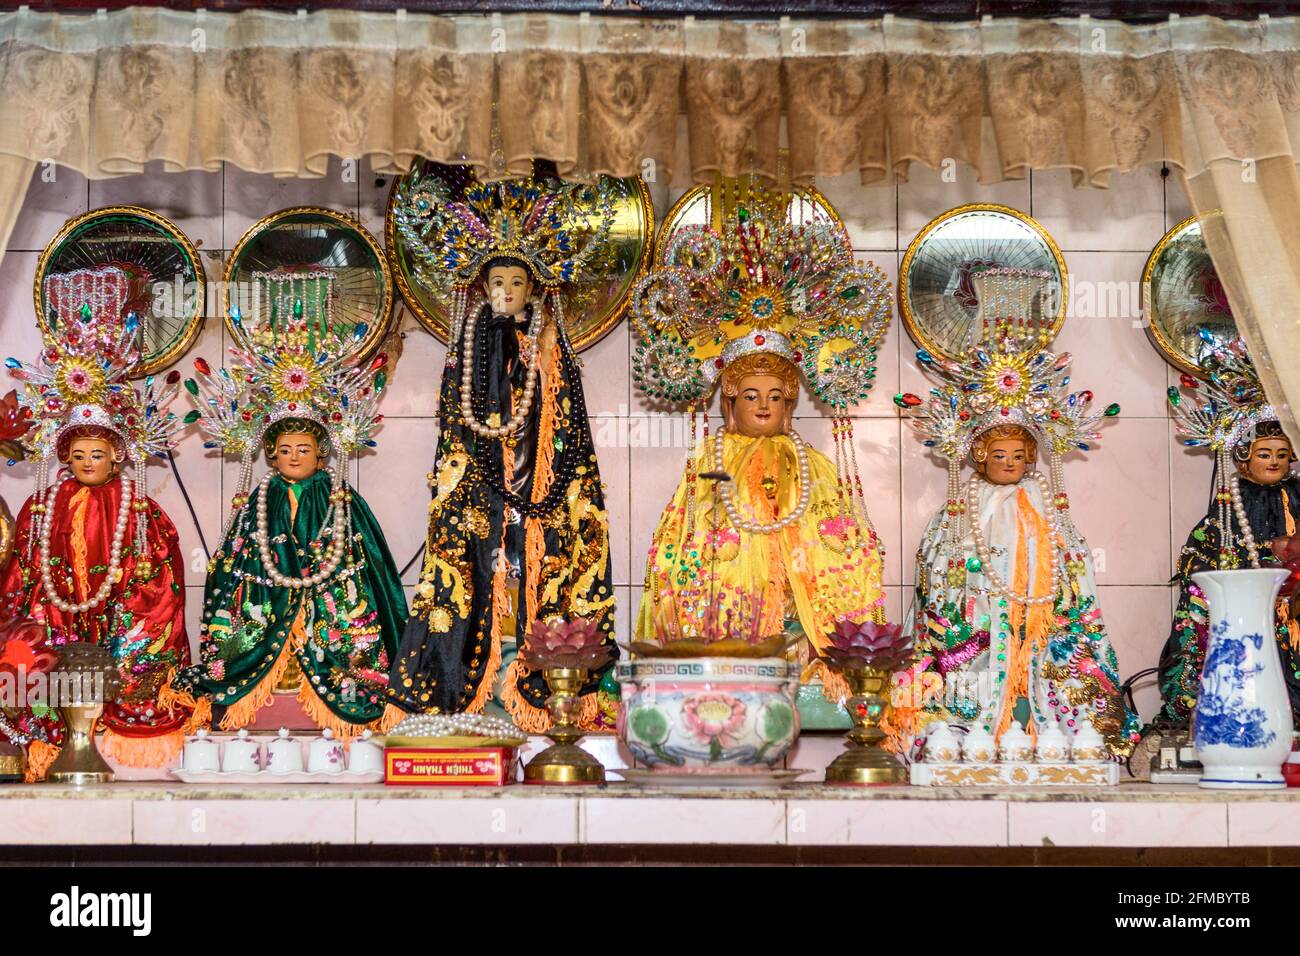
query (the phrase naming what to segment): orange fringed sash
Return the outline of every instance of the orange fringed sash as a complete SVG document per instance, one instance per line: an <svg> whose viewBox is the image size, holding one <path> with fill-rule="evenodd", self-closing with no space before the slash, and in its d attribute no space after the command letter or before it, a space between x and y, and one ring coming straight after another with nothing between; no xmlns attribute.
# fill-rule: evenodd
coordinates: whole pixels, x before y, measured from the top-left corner
<svg viewBox="0 0 1300 956"><path fill-rule="evenodd" d="M259 712L273 702L277 687L289 666L292 654L304 647L307 639L304 605L300 607L288 634L273 665L249 693L227 709L219 725L221 729L230 732L244 727L253 722ZM321 729L329 728L345 744L368 729L378 733L386 733L408 714L389 703L380 718L365 724L357 724L342 719L331 711L313 688L305 671L299 682L296 698L304 713Z"/></svg>
<svg viewBox="0 0 1300 956"><path fill-rule="evenodd" d="M289 665L292 653L306 641L305 609L301 604L275 662L263 677L248 694L227 708L219 724L221 730L234 731L246 726L254 720L258 712L273 703L275 690Z"/></svg>
<svg viewBox="0 0 1300 956"><path fill-rule="evenodd" d="M113 758L122 765L137 768L156 768L168 766L179 757L182 751L186 734L183 728L165 734L138 738L124 736L106 728L102 732L98 745L102 754Z"/></svg>
<svg viewBox="0 0 1300 956"><path fill-rule="evenodd" d="M474 696L465 709L469 712L479 713L491 698L501 662L501 642L503 621L508 611L509 601L509 590L506 584L506 560L494 561L492 585L488 658L485 669ZM507 442L501 442L504 486L509 487L513 479L513 453ZM498 545L500 555L505 553L507 528L503 519L501 537ZM517 596L514 609L516 620L516 642L522 638L519 632L520 602ZM525 524L525 551L528 552L528 530ZM531 593L525 597L530 602L534 599Z"/></svg>
<svg viewBox="0 0 1300 956"><path fill-rule="evenodd" d="M49 768L57 757L59 752L59 747L39 740L32 740L27 746L27 761L23 782L32 783L43 781Z"/></svg>
<svg viewBox="0 0 1300 956"><path fill-rule="evenodd" d="M1050 604L1036 605L1028 609L1024 603L1010 602L1011 649L1006 686L1003 693L1001 713L995 737L999 738L1010 727L1016 702L1022 697L1028 698L1030 694L1029 679L1031 665L1055 625L1055 608ZM1025 491L1021 488L1017 494L1017 550L1012 591L1018 594L1026 593L1029 583L1027 544L1029 525L1033 525L1036 538L1036 564L1033 589L1028 596L1039 597L1045 595L1051 576L1051 563L1054 558L1047 522L1033 507ZM1031 720L1027 729L1030 738L1036 740L1036 728Z"/></svg>
<svg viewBox="0 0 1300 956"><path fill-rule="evenodd" d="M90 493L90 488L82 486L70 499L72 533L70 537L74 575L79 600L85 600L90 593L89 571L85 522Z"/></svg>

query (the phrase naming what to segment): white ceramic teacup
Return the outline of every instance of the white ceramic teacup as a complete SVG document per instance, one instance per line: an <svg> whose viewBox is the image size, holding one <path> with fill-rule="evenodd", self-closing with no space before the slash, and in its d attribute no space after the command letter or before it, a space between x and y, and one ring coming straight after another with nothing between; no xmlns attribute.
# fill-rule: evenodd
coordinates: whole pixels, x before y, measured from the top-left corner
<svg viewBox="0 0 1300 956"><path fill-rule="evenodd" d="M1034 748L1032 740L1019 723L1012 723L1011 727L1003 733L998 742L998 753L1001 761L1018 763L1031 762L1034 756Z"/></svg>
<svg viewBox="0 0 1300 956"><path fill-rule="evenodd" d="M222 772L256 773L261 771L260 744L250 737L247 729L240 729L235 737L226 742L222 758Z"/></svg>
<svg viewBox="0 0 1300 956"><path fill-rule="evenodd" d="M349 749L348 758L348 770L354 772L367 772L382 771L384 767L384 747L373 738L373 732L367 729L362 733L361 737L353 741Z"/></svg>
<svg viewBox="0 0 1300 956"><path fill-rule="evenodd" d="M1069 757L1069 741L1058 725L1053 723L1048 726L1039 734L1036 749L1037 757L1040 762L1058 763L1067 761Z"/></svg>
<svg viewBox="0 0 1300 956"><path fill-rule="evenodd" d="M341 773L345 767L345 757L343 744L335 737L331 729L325 727L320 738L313 739L309 746L307 770L312 773Z"/></svg>
<svg viewBox="0 0 1300 956"><path fill-rule="evenodd" d="M185 741L182 758L183 769L187 771L208 771L215 772L220 770L220 749L216 741L211 738L206 728L201 728L190 738Z"/></svg>
<svg viewBox="0 0 1300 956"><path fill-rule="evenodd" d="M285 774L303 771L303 755L300 741L292 737L288 729L281 727L276 738L268 743L266 749L266 772L274 774Z"/></svg>
<svg viewBox="0 0 1300 956"><path fill-rule="evenodd" d="M975 725L968 732L962 744L962 754L965 761L971 763L984 764L997 762L997 748L993 736L981 725Z"/></svg>
<svg viewBox="0 0 1300 956"><path fill-rule="evenodd" d="M1102 762L1108 759L1108 754L1103 737L1093 726L1090 720L1083 718L1079 722L1072 744L1073 761L1081 763L1095 763Z"/></svg>
<svg viewBox="0 0 1300 956"><path fill-rule="evenodd" d="M924 751L924 757L926 762L950 763L959 760L960 744L950 728L946 724L938 723L927 729L927 735Z"/></svg>

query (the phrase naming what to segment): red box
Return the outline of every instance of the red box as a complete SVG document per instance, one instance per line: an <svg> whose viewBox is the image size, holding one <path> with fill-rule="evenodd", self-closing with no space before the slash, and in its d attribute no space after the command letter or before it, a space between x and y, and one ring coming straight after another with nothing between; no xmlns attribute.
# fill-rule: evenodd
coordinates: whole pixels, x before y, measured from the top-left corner
<svg viewBox="0 0 1300 956"><path fill-rule="evenodd" d="M385 784L401 786L440 786L447 787L492 786L498 787L515 782L516 748L442 748L396 747L385 750Z"/></svg>

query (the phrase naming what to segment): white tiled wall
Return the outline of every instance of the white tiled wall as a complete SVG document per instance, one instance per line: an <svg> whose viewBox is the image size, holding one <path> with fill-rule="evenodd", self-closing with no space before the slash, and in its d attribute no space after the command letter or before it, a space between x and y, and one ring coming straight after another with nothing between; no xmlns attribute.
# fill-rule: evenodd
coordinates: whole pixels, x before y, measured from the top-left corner
<svg viewBox="0 0 1300 956"><path fill-rule="evenodd" d="M1208 462L1181 449L1173 439L1162 392L1177 377L1154 352L1136 320L1136 302L1127 316L1071 316L1057 344L1076 355L1075 384L1095 390L1098 402L1120 401L1124 414L1106 427L1100 450L1066 463L1075 517L1098 555L1102 601L1124 676L1154 664L1169 624L1171 557L1205 504L1209 478ZM846 221L857 248L895 278L906 245L929 219L952 206L974 201L998 201L1031 213L1055 236L1076 282L1138 280L1146 256L1165 229L1190 213L1179 186L1152 169L1115 177L1110 191L1071 189L1068 172L1039 173L1024 181L980 187L966 169L952 183L916 166L910 183L862 188L851 175L819 184ZM261 216L294 204L326 205L358 216L382 240L383 209L392 179L373 175L364 163L356 176L336 161L324 180L278 180L228 167L221 172L162 173L93 182L59 168L53 182L35 179L0 270L0 353L30 358L37 346L30 288L38 252L67 217L97 206L118 203L144 204L175 220L200 247L210 273L219 274L222 257ZM914 363L914 345L897 322L882 342L877 392L859 414L855 443L873 517L887 546L886 581L890 619L902 617L913 580L912 559L921 531L944 494L944 472L900 421L891 399L894 392L926 387ZM404 347L383 409L387 417L378 448L355 465L357 484L379 517L399 565L404 565L422 542L428 468L436 435L433 409L444 350L403 311ZM655 521L682 470L684 449L613 444L598 448L611 516L611 547L621 635L626 635L640 595L644 556ZM630 384L630 330L624 324L582 355L590 414L642 418L651 411ZM234 474L191 435L175 456L210 547L218 535ZM191 560L189 617L196 620L202 573L200 543L174 479L164 465L150 465L151 488L180 529L183 548ZM30 470L21 465L0 471L0 491L15 510L29 490ZM801 433L829 452L829 429L812 403L804 399L798 411ZM199 353L216 362L224 347L221 323L212 319L182 366ZM1158 699L1149 678L1137 693L1141 712L1149 717ZM658 200L675 199L681 189L655 189Z"/></svg>

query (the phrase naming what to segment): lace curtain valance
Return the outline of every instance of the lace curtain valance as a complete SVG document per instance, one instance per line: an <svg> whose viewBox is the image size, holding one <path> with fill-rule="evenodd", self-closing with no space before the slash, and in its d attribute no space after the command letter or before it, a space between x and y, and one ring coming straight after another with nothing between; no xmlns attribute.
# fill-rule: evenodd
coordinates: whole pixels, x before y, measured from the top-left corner
<svg viewBox="0 0 1300 956"><path fill-rule="evenodd" d="M480 16L370 14L350 11L205 13L135 8L86 16L23 11L0 14L0 250L9 235L37 163L58 163L95 178L138 172L152 159L171 169L217 169L222 162L281 176L323 176L330 156L367 156L382 171L401 171L417 156L473 165L485 179L525 172L534 156L550 159L570 178L605 173L669 181L683 128L691 180L752 173L783 178L777 159L788 148L787 174L797 183L858 170L864 183L907 174L912 162L943 170L969 163L985 182L1021 177L1030 169L1069 168L1077 185L1106 186L1112 173L1163 160L1180 171L1237 319L1287 431L1300 442L1294 409L1300 401L1300 327L1291 318L1300 299L1300 194L1293 144L1300 141L1300 20L1286 18L1234 21L1190 17L1141 27L1085 18L937 23L899 19L726 21L529 14Z"/></svg>
<svg viewBox="0 0 1300 956"><path fill-rule="evenodd" d="M567 175L667 173L677 153L678 116L685 114L691 180L753 172L775 176L779 148L789 146L789 173L797 182L859 170L864 182L907 173L909 165L971 164L985 181L1022 176L1027 168L1070 167L1079 182L1104 187L1111 172L1162 160L1196 172L1214 159L1258 159L1290 152L1290 136L1300 132L1300 23L1293 19L1236 21L1196 18L1142 26L1083 19L942 24L900 19L729 21L549 15L449 16L322 11L296 15L255 11L227 14L137 8L85 16L22 11L0 14L0 154L67 165L95 178L137 171L152 158L172 168L216 168L221 161L276 175L321 175L330 155L375 157L378 169L401 170L415 155L477 166L488 177L521 171L533 156L552 158ZM995 135L982 135L985 114Z"/></svg>

